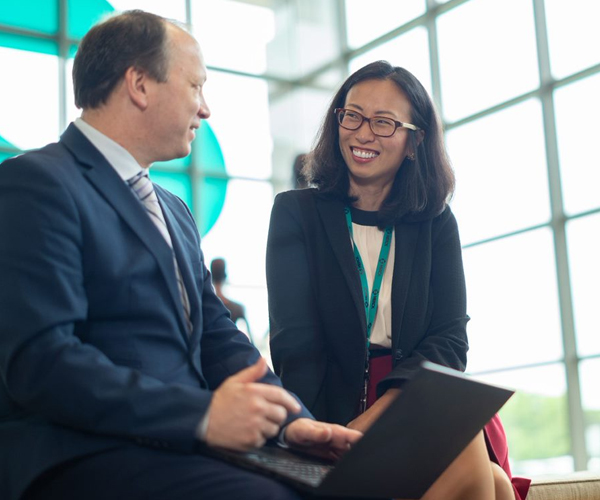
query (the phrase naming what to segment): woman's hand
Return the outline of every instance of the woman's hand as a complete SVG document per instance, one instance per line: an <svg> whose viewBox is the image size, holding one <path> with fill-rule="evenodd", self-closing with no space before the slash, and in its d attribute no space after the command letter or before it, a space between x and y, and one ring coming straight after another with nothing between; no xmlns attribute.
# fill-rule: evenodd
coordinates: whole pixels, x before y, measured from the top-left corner
<svg viewBox="0 0 600 500"><path fill-rule="evenodd" d="M347 424L348 428L357 430L363 433L373 424L392 402L401 393L401 389L397 388L390 388L367 410L356 418Z"/></svg>
<svg viewBox="0 0 600 500"><path fill-rule="evenodd" d="M323 458L335 460L339 459L355 443L362 437L362 433L353 430L340 425L317 421L306 418L300 418L291 422L285 429L285 441L289 446Z"/></svg>

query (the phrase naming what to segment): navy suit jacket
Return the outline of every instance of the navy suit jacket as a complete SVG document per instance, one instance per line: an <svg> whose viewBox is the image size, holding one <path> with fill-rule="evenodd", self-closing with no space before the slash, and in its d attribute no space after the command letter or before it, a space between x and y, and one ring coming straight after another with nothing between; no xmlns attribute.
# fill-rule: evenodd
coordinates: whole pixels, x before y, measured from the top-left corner
<svg viewBox="0 0 600 500"><path fill-rule="evenodd" d="M260 354L230 320L228 312L214 293L202 255L197 227L185 203L157 185L156 189L173 242L173 247L190 300L193 331L188 336L176 280L172 252L137 198L105 159L74 125L70 125L59 142L9 160L0 165L0 420L0 499L15 500L43 471L72 459L109 448L136 444L191 453L196 445L195 430L211 402L212 391L227 377L255 362ZM279 379L269 372L263 381L280 385Z"/></svg>

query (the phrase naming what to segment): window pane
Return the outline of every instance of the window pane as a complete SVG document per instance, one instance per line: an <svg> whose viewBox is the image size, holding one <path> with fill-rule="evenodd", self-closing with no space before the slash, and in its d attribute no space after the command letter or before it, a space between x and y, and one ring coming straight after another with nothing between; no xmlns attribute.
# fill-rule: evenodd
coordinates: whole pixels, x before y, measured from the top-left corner
<svg viewBox="0 0 600 500"><path fill-rule="evenodd" d="M115 10L121 11L135 9L140 9L171 19L175 19L181 22L185 22L186 20L185 0L171 0L167 1L161 0L109 0L110 3ZM96 0L94 1L100 4L105 3L105 0Z"/></svg>
<svg viewBox="0 0 600 500"><path fill-rule="evenodd" d="M438 18L438 33L442 90L443 113L446 120L453 121L529 91L539 85L532 3L519 0L471 0L449 11Z"/></svg>
<svg viewBox="0 0 600 500"><path fill-rule="evenodd" d="M81 115L81 110L76 108L74 100L74 94L72 73L73 69L74 57L75 53L72 57L68 58L65 62L66 79L66 87L67 123L71 122Z"/></svg>
<svg viewBox="0 0 600 500"><path fill-rule="evenodd" d="M503 372L477 377L490 383L513 388L517 391L499 412L507 434L510 462L513 474L528 477L547 474L559 474L571 472L575 469L570 452L570 439L568 427L568 418L565 375L562 363L547 366Z"/></svg>
<svg viewBox="0 0 600 500"><path fill-rule="evenodd" d="M425 0L390 0L371 0L367 3L363 0L345 0L348 45L353 48L359 47L385 34L419 16L425 12Z"/></svg>
<svg viewBox="0 0 600 500"><path fill-rule="evenodd" d="M216 224L201 241L207 267L215 257L224 258L227 264L230 297L245 306L251 333L257 346L268 360L266 335L268 330L268 308L265 273L266 242L273 196L272 186L266 182L231 180L229 184L224 207Z"/></svg>
<svg viewBox="0 0 600 500"><path fill-rule="evenodd" d="M0 10L0 24L37 31L48 34L55 34L58 30L58 4L57 0L3 0Z"/></svg>
<svg viewBox="0 0 600 500"><path fill-rule="evenodd" d="M114 11L114 7L107 0L88 0L84 1L78 0L68 0L67 4L68 26L68 33L70 37L78 39L83 37L88 30L95 24L102 19L104 15Z"/></svg>
<svg viewBox="0 0 600 500"><path fill-rule="evenodd" d="M228 273L238 286L266 286L265 270L266 242L273 197L272 186L266 182L235 180L230 180L224 206L220 216L213 228L203 239L202 246L207 263L215 257L223 257L227 262Z"/></svg>
<svg viewBox="0 0 600 500"><path fill-rule="evenodd" d="M4 77L0 79L0 135L7 141L20 149L27 149L36 148L57 140L59 135L58 64L58 57L13 49L0 48L0 68L19 68L19 70L4 72Z"/></svg>
<svg viewBox="0 0 600 500"><path fill-rule="evenodd" d="M270 362L270 356L266 355L267 351L269 324L267 291L266 287L236 286L235 281L236 277L233 275L229 276L228 270L228 278L229 283L224 292L226 297L242 304L245 308L247 323L246 325L242 320L237 323L238 328L247 333L256 347L260 350L262 355Z"/></svg>
<svg viewBox="0 0 600 500"><path fill-rule="evenodd" d="M267 8L235 1L225 0L212 0L208 2L194 0L192 4L192 23L195 33L204 53L208 65L257 74L263 73L267 67L267 45L274 36L274 12Z"/></svg>
<svg viewBox="0 0 600 500"><path fill-rule="evenodd" d="M431 78L429 52L427 33L426 28L418 27L397 38L375 48L351 60L350 66L351 72L355 71L369 63L378 60L386 60L395 66L400 66L405 68L415 75L421 82L431 95Z"/></svg>
<svg viewBox="0 0 600 500"><path fill-rule="evenodd" d="M230 175L257 178L268 178L271 174L272 139L270 133L268 98L268 84L263 80L247 77L243 77L210 70L205 89L205 97L211 112L209 123L221 146L227 171Z"/></svg>
<svg viewBox="0 0 600 500"><path fill-rule="evenodd" d="M463 244L465 244L547 222L550 216L550 208L541 109L539 101L533 99L449 131L447 135L448 150L456 172L457 187L452 206L459 222Z"/></svg>
<svg viewBox="0 0 600 500"><path fill-rule="evenodd" d="M545 228L465 249L463 254L467 281L468 313L472 319L468 325L470 349L468 356L468 368L470 372L482 372L496 369L559 360L562 354L561 329L552 237L551 231Z"/></svg>
<svg viewBox="0 0 600 500"><path fill-rule="evenodd" d="M290 79L299 78L329 64L341 54L341 39L338 33L339 23L338 2L315 0L303 0L290 2L270 2L275 10L275 31L274 36L267 46L267 57L268 73Z"/></svg>
<svg viewBox="0 0 600 500"><path fill-rule="evenodd" d="M0 47L4 47L33 52L51 55L58 55L58 46L54 41L42 39L39 39L27 36L16 35L8 33L0 33Z"/></svg>
<svg viewBox="0 0 600 500"><path fill-rule="evenodd" d="M292 186L293 170L293 163L297 154L309 152L321 122L327 110L334 91L315 90L306 88L299 88L283 94L270 102L269 107L271 123L271 132L273 140L273 176L282 187L287 189Z"/></svg>
<svg viewBox="0 0 600 500"><path fill-rule="evenodd" d="M584 415L586 426L585 434L588 454L590 458L588 465L588 470L600 471L600 393L598 390L598 380L600 380L600 359L593 359L581 362L580 369L580 376L582 392L582 404L584 411Z"/></svg>
<svg viewBox="0 0 600 500"><path fill-rule="evenodd" d="M597 118L600 114L600 96L598 92L600 85L600 75L596 75L555 90L555 109L564 206L566 211L571 214L589 210L600 206L600 197L597 190L600 185L600 155L598 147L598 129Z"/></svg>
<svg viewBox="0 0 600 500"><path fill-rule="evenodd" d="M577 337L578 351L581 356L600 354L600 318L598 314L598 307L600 303L600 264L598 258L600 254L600 214L594 215L570 221L567 226L569 261Z"/></svg>
<svg viewBox="0 0 600 500"><path fill-rule="evenodd" d="M600 44L600 30L598 30L598 22L600 18L600 3L596 0L545 0L545 5L552 72L556 78L562 78L600 62L600 53L597 48Z"/></svg>

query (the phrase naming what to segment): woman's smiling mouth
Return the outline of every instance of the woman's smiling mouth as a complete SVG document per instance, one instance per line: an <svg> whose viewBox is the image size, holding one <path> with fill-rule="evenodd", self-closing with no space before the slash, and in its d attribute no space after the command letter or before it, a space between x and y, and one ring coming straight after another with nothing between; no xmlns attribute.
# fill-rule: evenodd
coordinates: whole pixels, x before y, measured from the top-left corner
<svg viewBox="0 0 600 500"><path fill-rule="evenodd" d="M355 147L351 147L352 152L355 157L362 159L372 159L380 155L378 154L380 153L370 150L360 149Z"/></svg>

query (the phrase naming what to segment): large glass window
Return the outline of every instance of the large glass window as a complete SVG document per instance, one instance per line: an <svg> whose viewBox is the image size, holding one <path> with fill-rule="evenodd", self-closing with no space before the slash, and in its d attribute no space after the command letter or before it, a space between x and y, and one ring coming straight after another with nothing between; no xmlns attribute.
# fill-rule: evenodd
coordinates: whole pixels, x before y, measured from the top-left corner
<svg viewBox="0 0 600 500"><path fill-rule="evenodd" d="M527 476L587 468L600 471L600 405L596 397L600 358L598 306L600 209L600 159L596 144L596 117L600 115L599 3L595 0L436 0L349 0L330 2L319 0L171 0L5 0L0 13L0 159L57 140L64 127L81 113L74 107L70 72L78 41L95 22L112 11L140 8L186 23L199 40L210 69L205 91L212 115L201 127L189 157L153 166L152 178L180 196L192 209L201 232L207 266L215 256L227 259L227 295L245 305L252 337L267 358L268 311L264 272L265 244L273 195L292 186L292 167L295 155L309 151L333 94L349 72L379 58L412 71L442 107L448 148L457 175L457 189L452 204L461 233L468 290L470 349L468 371L493 382L514 387L518 391L501 412L508 434L514 471ZM58 15L66 4L66 19Z"/></svg>

